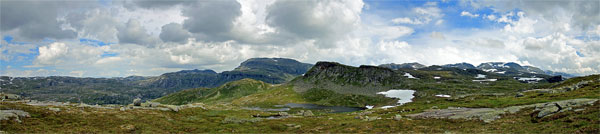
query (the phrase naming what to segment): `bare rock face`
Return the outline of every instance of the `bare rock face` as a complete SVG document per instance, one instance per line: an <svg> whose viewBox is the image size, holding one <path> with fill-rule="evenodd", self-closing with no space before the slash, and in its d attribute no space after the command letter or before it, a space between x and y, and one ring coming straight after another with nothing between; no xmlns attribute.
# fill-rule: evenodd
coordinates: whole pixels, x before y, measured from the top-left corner
<svg viewBox="0 0 600 134"><path fill-rule="evenodd" d="M334 62L317 62L317 64L303 76L304 79L315 80L320 80L327 79L333 81L353 82L358 83L362 85L369 84L383 84L393 82L389 80L396 80L393 78L398 78L403 77L391 69L382 67L373 66L369 66L363 65L359 67L355 67L344 65Z"/></svg>

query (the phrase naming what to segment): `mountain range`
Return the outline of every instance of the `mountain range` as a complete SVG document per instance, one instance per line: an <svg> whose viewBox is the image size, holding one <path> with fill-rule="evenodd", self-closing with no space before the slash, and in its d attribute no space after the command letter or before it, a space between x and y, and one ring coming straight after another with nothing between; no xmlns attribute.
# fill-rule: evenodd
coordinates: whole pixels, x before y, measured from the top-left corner
<svg viewBox="0 0 600 134"><path fill-rule="evenodd" d="M384 64L377 66L367 66L353 67L332 62L320 62L315 65L299 62L293 59L279 58L252 58L243 62L233 70L219 73L212 70L185 70L167 73L157 76L136 76L109 78L84 78L60 76L40 77L12 77L4 76L0 77L0 92L12 93L39 100L82 102L94 104L125 104L130 102L133 98L152 99L185 89L200 88L216 88L228 82L249 78L272 84L282 84L295 78L320 84L311 84L292 82L298 85L295 90L304 91L311 88L298 88L308 84L308 87L326 87L340 93L345 93L341 90L335 90L336 85L321 85L327 81L352 85L357 85L361 87L396 86L403 85L412 80L405 77L406 73L423 80L428 80L438 77L443 79L470 80L478 74L484 74L491 78L496 77L504 79L519 77L527 78L536 77L548 79L549 75L537 68L529 66L524 66L514 63L491 62L482 64L476 67L467 63L461 63L438 66L427 66L417 63L391 64ZM362 91L358 94L370 96L379 89L371 91ZM443 72L460 75L437 74L432 72ZM553 74L568 75L563 73L548 72Z"/></svg>
<svg viewBox="0 0 600 134"><path fill-rule="evenodd" d="M126 104L131 102L133 98L152 99L157 98L171 93L185 89L202 87L209 88L216 87L228 82L249 78L262 81L273 84L279 84L290 80L306 72L313 64L302 63L292 59L278 58L252 58L243 62L234 70L218 73L212 70L184 70L176 72L166 73L159 76L150 76L148 77L136 76L109 78L84 78L61 76L39 77L16 77L0 76L0 92L12 93L38 100L66 101L73 102L83 102L93 104Z"/></svg>

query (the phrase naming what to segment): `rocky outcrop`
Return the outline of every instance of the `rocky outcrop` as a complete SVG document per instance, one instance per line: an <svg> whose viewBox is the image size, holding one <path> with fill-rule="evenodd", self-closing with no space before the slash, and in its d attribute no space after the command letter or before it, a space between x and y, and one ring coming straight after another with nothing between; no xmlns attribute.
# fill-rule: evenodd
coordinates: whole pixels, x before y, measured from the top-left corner
<svg viewBox="0 0 600 134"><path fill-rule="evenodd" d="M561 101L546 103L539 105L535 105L535 110L533 110L537 112L536 118L542 118L556 113L568 111L573 110L574 107L577 107L585 105L591 105L598 100L582 99L574 99L576 100L562 101Z"/></svg>
<svg viewBox="0 0 600 134"><path fill-rule="evenodd" d="M21 96L15 94L1 93L0 94L0 100L17 100L21 99Z"/></svg>
<svg viewBox="0 0 600 134"><path fill-rule="evenodd" d="M542 118L556 113L568 111L572 110L574 107L578 107L588 105L592 105L599 99L574 99L570 100L566 100L553 102L533 104L529 105L514 106L503 108L453 108L453 107L445 109L429 109L424 112L415 114L408 115L408 117L419 118L435 118L458 119L475 119L483 121L489 123L497 119L501 118L501 114L511 113L515 113L520 111L525 108L535 108L534 113L536 118Z"/></svg>
<svg viewBox="0 0 600 134"><path fill-rule="evenodd" d="M19 123L23 122L19 119L27 117L31 117L29 113L21 110L0 110L0 121L4 120L8 120L12 119L17 122Z"/></svg>
<svg viewBox="0 0 600 134"><path fill-rule="evenodd" d="M398 73L391 69L382 67L372 66L363 65L359 67L355 67L344 65L334 62L317 62L317 64L302 77L305 80L312 82L327 80L334 82L353 84L364 85L380 85L389 84L404 78L403 74Z"/></svg>

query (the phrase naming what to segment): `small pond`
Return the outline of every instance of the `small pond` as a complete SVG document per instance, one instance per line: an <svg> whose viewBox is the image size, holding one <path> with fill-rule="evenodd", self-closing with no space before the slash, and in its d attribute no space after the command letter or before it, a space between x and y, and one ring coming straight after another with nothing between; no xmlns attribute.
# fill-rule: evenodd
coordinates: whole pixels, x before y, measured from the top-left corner
<svg viewBox="0 0 600 134"><path fill-rule="evenodd" d="M334 113L349 112L358 111L366 109L366 108L357 107L353 107L335 106L328 106L313 104L301 104L293 103L289 103L285 105L286 107L295 108L300 108L314 110L323 110L331 112L329 113Z"/></svg>

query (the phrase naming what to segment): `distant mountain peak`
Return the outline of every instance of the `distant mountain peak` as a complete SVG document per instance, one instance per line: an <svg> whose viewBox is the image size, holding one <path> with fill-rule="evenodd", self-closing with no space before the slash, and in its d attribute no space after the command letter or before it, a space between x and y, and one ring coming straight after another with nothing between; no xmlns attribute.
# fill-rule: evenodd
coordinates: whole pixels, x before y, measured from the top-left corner
<svg viewBox="0 0 600 134"><path fill-rule="evenodd" d="M251 58L239 64L241 65L237 67L232 71L236 71L257 70L255 69L277 72L289 73L290 74L299 75L304 73L309 70L311 66L312 68L312 64L303 63L293 59L283 58Z"/></svg>
<svg viewBox="0 0 600 134"><path fill-rule="evenodd" d="M393 63L383 64L379 65L379 67L383 67L391 69L418 69L426 67L426 66L416 62L411 62L413 63L407 63L397 64Z"/></svg>
<svg viewBox="0 0 600 134"><path fill-rule="evenodd" d="M452 67L462 69L472 69L477 68L474 65L464 62L460 63L450 64L442 65L442 67Z"/></svg>

